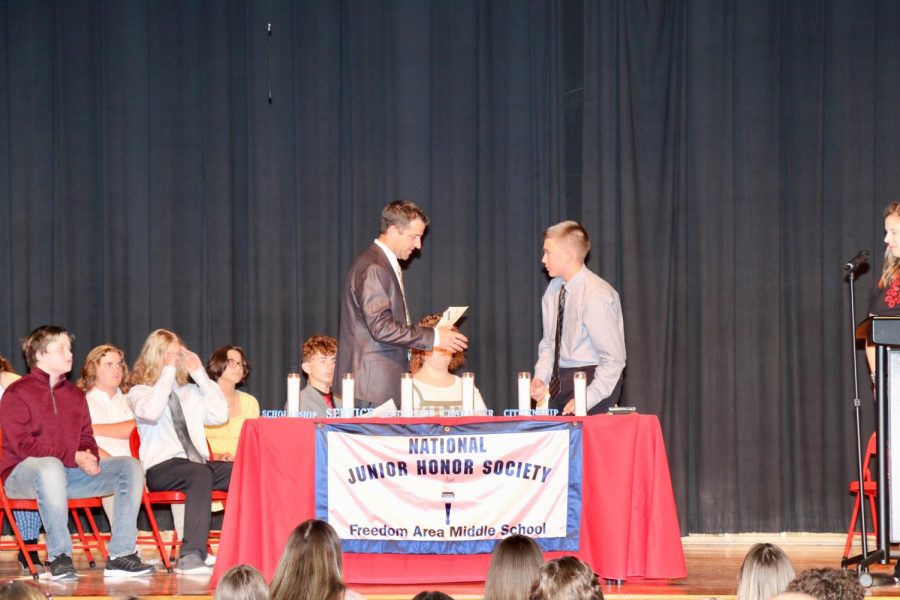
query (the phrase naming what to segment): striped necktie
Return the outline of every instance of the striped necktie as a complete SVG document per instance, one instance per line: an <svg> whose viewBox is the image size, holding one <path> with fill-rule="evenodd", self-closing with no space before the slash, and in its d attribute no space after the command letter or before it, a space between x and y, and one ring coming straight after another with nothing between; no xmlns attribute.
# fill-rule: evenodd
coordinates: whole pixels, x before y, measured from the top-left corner
<svg viewBox="0 0 900 600"><path fill-rule="evenodd" d="M202 463L206 462L193 443L190 437L182 407L179 398L173 390L169 395L168 403L175 431L188 459L193 462Z"/></svg>
<svg viewBox="0 0 900 600"><path fill-rule="evenodd" d="M552 374L549 389L551 399L556 396L560 389L559 372L560 348L562 339L566 294L565 284L563 285L559 293L557 317L554 352L554 358Z"/></svg>

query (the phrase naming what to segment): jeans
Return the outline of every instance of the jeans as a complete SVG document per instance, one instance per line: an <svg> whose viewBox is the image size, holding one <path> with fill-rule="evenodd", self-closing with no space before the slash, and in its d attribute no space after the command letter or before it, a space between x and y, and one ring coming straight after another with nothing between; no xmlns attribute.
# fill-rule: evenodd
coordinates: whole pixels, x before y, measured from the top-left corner
<svg viewBox="0 0 900 600"><path fill-rule="evenodd" d="M51 561L62 554L72 555L72 541L68 528L69 515L67 498L84 498L114 494L114 517L111 526L112 535L108 547L110 559L134 553L136 534L136 522L142 495L144 476L140 462L131 457L118 457L104 458L99 461L100 473L92 477L79 468L66 468L59 459L52 457L29 457L17 465L9 475L5 483L5 489L8 497L21 499L36 498L46 534L48 556Z"/></svg>

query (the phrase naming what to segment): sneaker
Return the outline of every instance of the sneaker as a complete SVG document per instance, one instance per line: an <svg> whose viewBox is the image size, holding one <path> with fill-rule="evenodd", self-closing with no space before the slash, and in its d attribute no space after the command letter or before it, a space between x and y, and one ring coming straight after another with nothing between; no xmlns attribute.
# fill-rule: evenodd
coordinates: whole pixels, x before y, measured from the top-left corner
<svg viewBox="0 0 900 600"><path fill-rule="evenodd" d="M78 576L76 571L73 565L71 557L65 554L60 554L55 559L48 562L51 579L55 580L70 581L77 580Z"/></svg>
<svg viewBox="0 0 900 600"><path fill-rule="evenodd" d="M212 554L207 554L207 556L204 562L206 565L211 567L215 565L216 563L216 556Z"/></svg>
<svg viewBox="0 0 900 600"><path fill-rule="evenodd" d="M108 560L104 572L104 577L133 577L153 574L154 567L143 562L136 553Z"/></svg>
<svg viewBox="0 0 900 600"><path fill-rule="evenodd" d="M202 575L212 574L212 568L206 564L203 558L196 554L189 554L180 557L174 572L181 574Z"/></svg>

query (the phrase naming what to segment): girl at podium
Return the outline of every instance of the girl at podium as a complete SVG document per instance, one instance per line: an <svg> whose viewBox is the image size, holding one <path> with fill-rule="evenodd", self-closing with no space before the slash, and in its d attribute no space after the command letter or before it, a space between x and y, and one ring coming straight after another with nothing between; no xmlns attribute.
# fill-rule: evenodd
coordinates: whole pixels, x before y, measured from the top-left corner
<svg viewBox="0 0 900 600"><path fill-rule="evenodd" d="M869 300L868 315L885 316L900 316L900 202L893 202L887 206L884 213L885 247L883 267L880 277L873 286ZM875 346L867 342L866 355L873 383L875 375Z"/></svg>

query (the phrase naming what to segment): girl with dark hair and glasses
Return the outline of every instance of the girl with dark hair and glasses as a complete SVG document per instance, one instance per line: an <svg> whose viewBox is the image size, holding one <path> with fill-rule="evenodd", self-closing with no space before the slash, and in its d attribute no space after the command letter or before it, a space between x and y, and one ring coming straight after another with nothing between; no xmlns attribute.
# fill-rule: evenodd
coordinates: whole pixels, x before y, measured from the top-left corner
<svg viewBox="0 0 900 600"><path fill-rule="evenodd" d="M206 435L212 450L214 460L233 461L237 451L238 440L244 420L258 418L260 414L259 404L255 397L236 388L244 387L251 371L251 366L242 347L227 344L215 350L211 355L205 368L211 380L216 382L222 391L228 403L229 413L229 421L222 425L206 427Z"/></svg>

